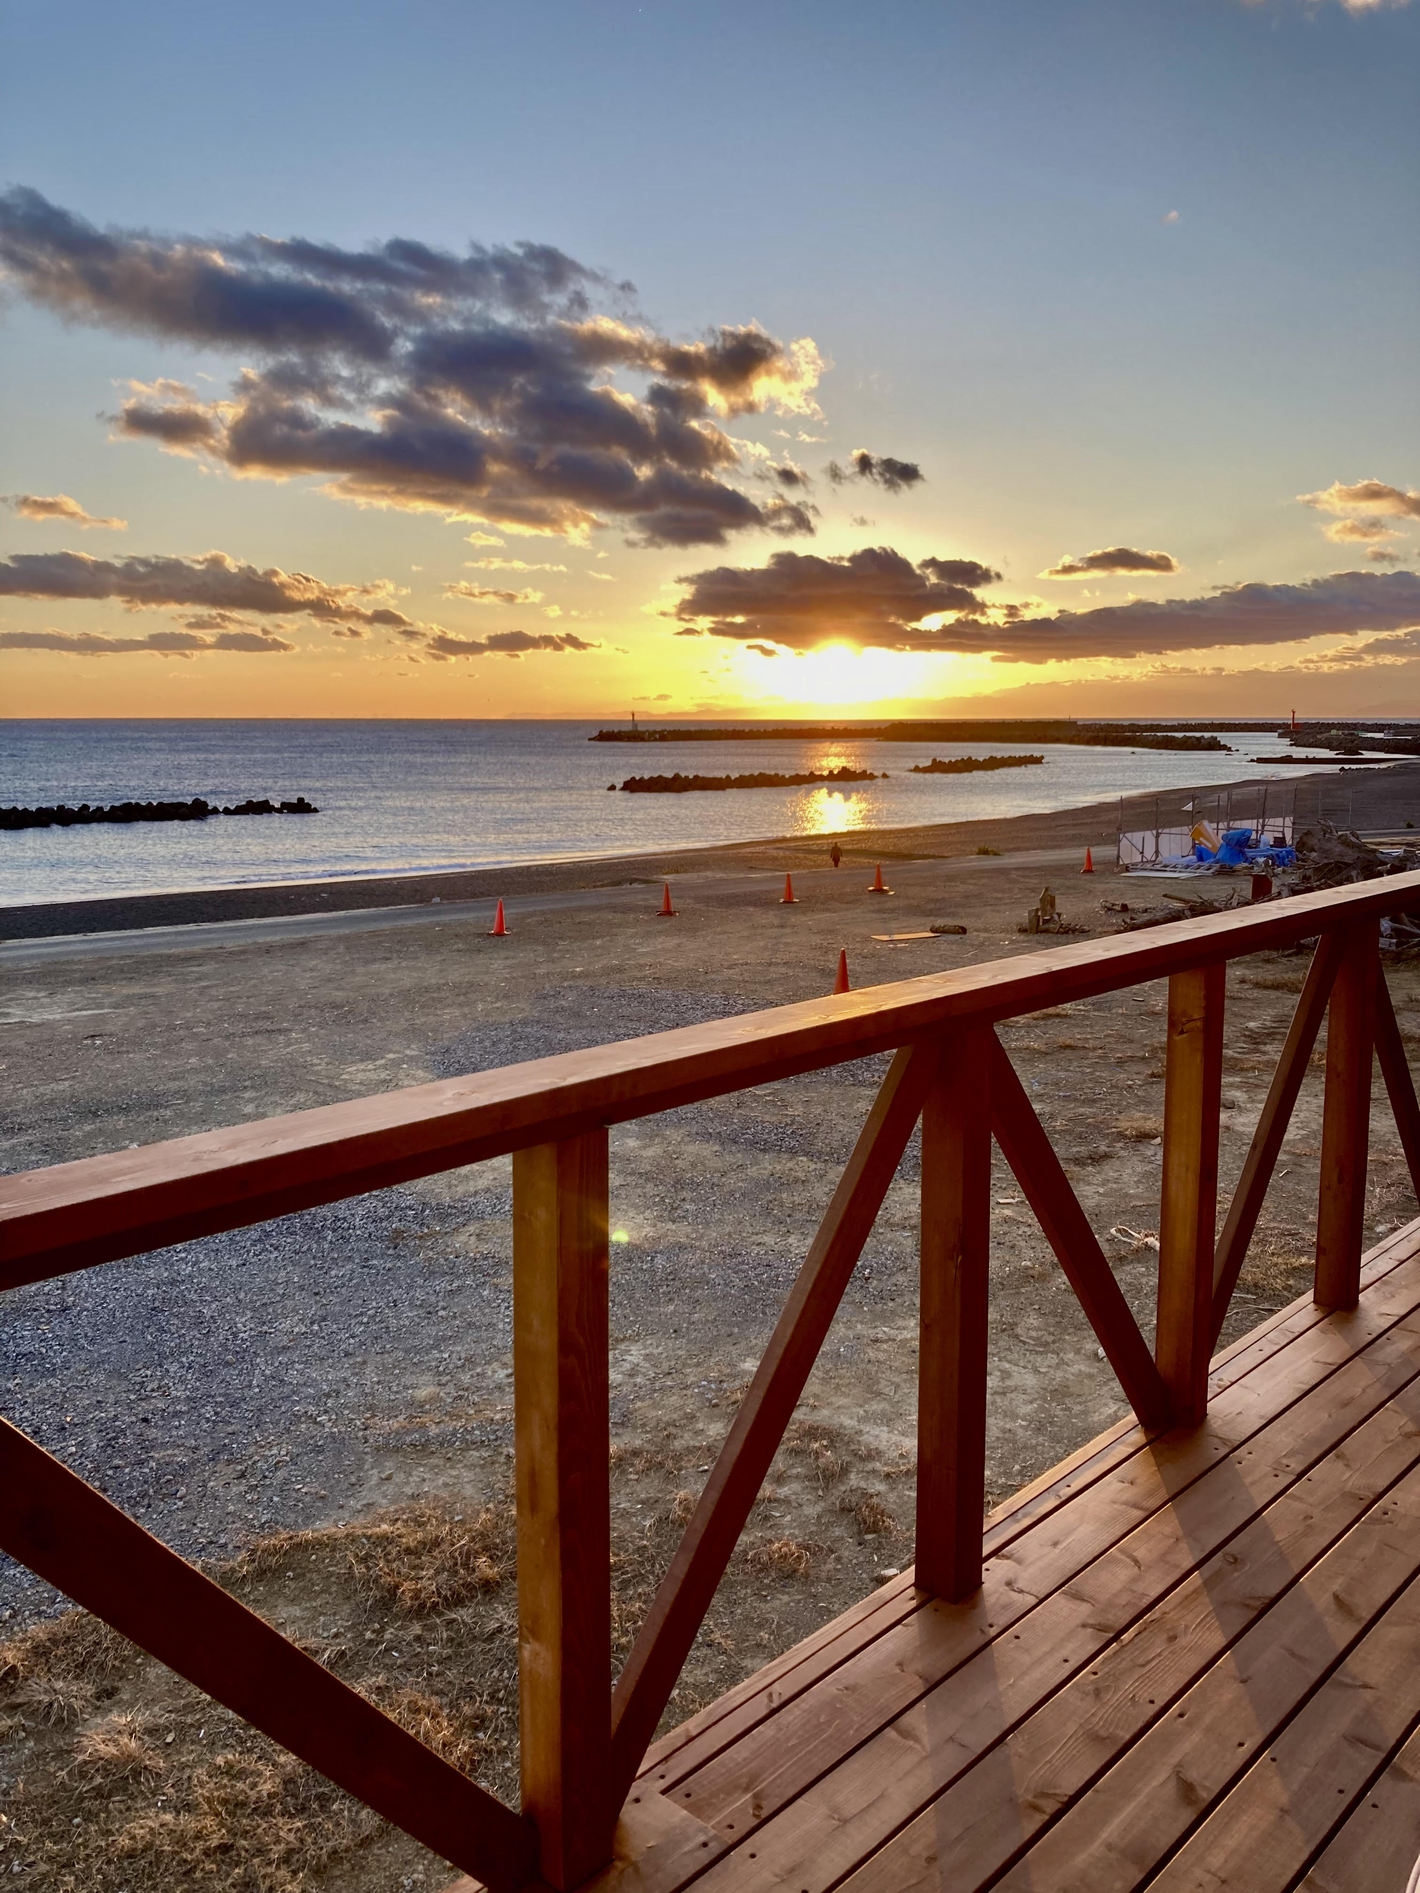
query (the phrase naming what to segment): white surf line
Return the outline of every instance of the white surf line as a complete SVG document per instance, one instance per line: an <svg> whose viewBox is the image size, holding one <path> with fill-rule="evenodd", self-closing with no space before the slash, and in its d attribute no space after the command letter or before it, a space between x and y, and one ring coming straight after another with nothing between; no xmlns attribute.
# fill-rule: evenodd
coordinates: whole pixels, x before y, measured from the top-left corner
<svg viewBox="0 0 1420 1893"><path fill-rule="evenodd" d="M429 925L491 924L497 895L462 901L443 900L403 905L187 923L157 927L0 941L0 967L35 966L53 962L242 946ZM988 856L931 857L888 861L885 878L907 884L964 870L1051 868L1075 863L1083 850L1071 846ZM650 878L629 884L504 895L511 925L520 916L607 906L640 908L654 901L657 881ZM748 904L765 900L770 889L783 886L777 869L743 874L687 873L670 875L679 896L688 898L700 891L713 892L717 901L735 897ZM850 875L864 872L861 860L851 868L792 870L807 887L819 882L850 885Z"/></svg>

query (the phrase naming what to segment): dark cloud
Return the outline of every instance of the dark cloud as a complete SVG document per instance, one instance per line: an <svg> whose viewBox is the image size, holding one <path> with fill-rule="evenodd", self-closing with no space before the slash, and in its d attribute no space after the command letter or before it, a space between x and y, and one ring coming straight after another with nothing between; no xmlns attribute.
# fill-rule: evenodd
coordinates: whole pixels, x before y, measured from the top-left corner
<svg viewBox="0 0 1420 1893"><path fill-rule="evenodd" d="M1420 626L1420 574L1344 572L1298 584L1239 583L1198 598L1132 602L1085 611L1026 617L1019 606L986 607L975 591L1000 575L972 561L925 560L913 565L891 548L874 548L834 559L785 552L758 568L719 567L681 579L688 588L676 610L690 632L805 651L832 642L895 650L988 655L1001 662L1048 662L1100 657L1119 658L1209 648L1280 644L1327 636L1378 633ZM930 629L922 620L944 612L950 620Z"/></svg>
<svg viewBox="0 0 1420 1893"><path fill-rule="evenodd" d="M812 532L811 510L785 498L759 502L740 488L740 451L714 417L768 410L809 412L822 363L812 342L783 343L754 324L718 327L697 342L677 342L624 315L594 311L594 301L624 302L626 290L549 246L475 247L461 257L400 238L356 252L302 239L159 237L145 231L99 230L26 189L0 197L0 269L16 291L66 317L244 353L256 361L239 375L228 399L208 402L172 382L136 388L117 418L118 432L259 477L319 476L340 497L565 536L620 522L641 545L721 544L736 531ZM615 384L616 375L638 377L641 393Z"/></svg>
<svg viewBox="0 0 1420 1893"><path fill-rule="evenodd" d="M976 590L999 579L1000 574L977 561L929 558L914 564L892 548L876 547L834 557L780 552L759 568L721 566L682 577L678 582L690 588L678 604L676 615L712 635L749 642L755 640L802 651L836 640L888 648L936 648L937 634L918 630L922 619L942 613L979 613L986 609Z"/></svg>
<svg viewBox="0 0 1420 1893"><path fill-rule="evenodd" d="M1118 546L1090 552L1077 558L1066 554L1057 564L1038 575L1050 579L1070 579L1102 574L1175 574L1181 569L1178 561L1166 552L1138 550L1130 547Z"/></svg>
<svg viewBox="0 0 1420 1893"><path fill-rule="evenodd" d="M48 650L79 656L143 653L186 658L200 652L217 651L282 654L296 650L295 645L272 633L255 630L227 630L208 637L193 630L156 631L132 638L108 636L89 632L69 633L53 630L0 632L0 649L21 650Z"/></svg>
<svg viewBox="0 0 1420 1893"><path fill-rule="evenodd" d="M833 484L842 484L854 478L876 484L889 492L900 492L922 482L925 477L918 465L887 456L876 456L867 450L859 449L852 454L850 467L846 469L837 462L830 462L824 471Z"/></svg>
<svg viewBox="0 0 1420 1893"><path fill-rule="evenodd" d="M191 607L220 612L246 612L261 615L306 615L325 623L396 629L413 626L408 616L385 603L372 602L388 595L385 586L331 585L305 574L243 564L217 550L192 559L171 555L136 555L118 559L101 559L70 551L16 555L0 561L0 595L86 601L115 600L132 609Z"/></svg>
<svg viewBox="0 0 1420 1893"><path fill-rule="evenodd" d="M441 631L429 637L426 648L431 654L442 657L475 656L490 654L518 657L527 652L584 652L601 648L596 643L585 641L571 633L537 634L515 630L493 633L485 638L462 638Z"/></svg>
<svg viewBox="0 0 1420 1893"><path fill-rule="evenodd" d="M114 516L103 517L91 515L71 496L64 494L45 496L29 494L0 495L0 502L10 507L18 516L34 522L60 521L84 529L95 528L125 531L128 521Z"/></svg>

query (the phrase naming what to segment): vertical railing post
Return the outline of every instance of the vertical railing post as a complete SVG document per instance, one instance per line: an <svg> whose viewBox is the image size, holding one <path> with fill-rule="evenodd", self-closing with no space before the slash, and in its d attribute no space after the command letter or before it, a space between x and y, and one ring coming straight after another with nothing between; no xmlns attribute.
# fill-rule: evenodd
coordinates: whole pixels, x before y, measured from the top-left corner
<svg viewBox="0 0 1420 1893"><path fill-rule="evenodd" d="M610 1575L608 1332L608 1138L604 1129L514 1154L514 1352L522 1803L539 1830L541 1876L555 1888L574 1887L609 1861L616 1810L609 1806L610 1686Z"/></svg>
<svg viewBox="0 0 1420 1893"><path fill-rule="evenodd" d="M1378 922L1373 920L1348 926L1329 1005L1317 1227L1315 1300L1328 1309L1352 1309L1358 1305L1368 1160L1369 1124L1375 1030L1375 985L1378 969Z"/></svg>
<svg viewBox="0 0 1420 1893"><path fill-rule="evenodd" d="M1155 1354L1169 1394L1174 1425L1199 1424L1206 1416L1208 1367L1213 1345L1212 1311L1216 1230L1222 1054L1226 969L1222 963L1175 973L1169 982Z"/></svg>
<svg viewBox="0 0 1420 1893"><path fill-rule="evenodd" d="M991 1153L990 1078L995 1038L989 1026L971 1024L944 1037L935 1050L936 1067L923 1107L921 1173L921 1274L916 1547L916 1587L951 1601L964 1600L980 1588L985 1487L985 1440Z"/></svg>

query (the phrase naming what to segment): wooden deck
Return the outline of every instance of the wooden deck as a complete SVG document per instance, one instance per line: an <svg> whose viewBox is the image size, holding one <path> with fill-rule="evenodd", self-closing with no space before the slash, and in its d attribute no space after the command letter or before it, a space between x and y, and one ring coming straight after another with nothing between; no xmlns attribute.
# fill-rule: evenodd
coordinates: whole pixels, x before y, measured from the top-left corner
<svg viewBox="0 0 1420 1893"><path fill-rule="evenodd" d="M1011 1893L1106 1893L1110 1889L1237 1889L1239 1893L1402 1893L1420 1849L1420 1221L1400 1230L1367 1258L1359 1310L1324 1316L1309 1299L1296 1303L1215 1359L1207 1421L1151 1440L1133 1423L1115 1428L1002 1507L988 1520L984 1589L964 1606L921 1599L906 1573L664 1739L650 1753L618 1832L617 1863L587 1884L602 1893L720 1893L1011 1889Z"/></svg>
<svg viewBox="0 0 1420 1893"><path fill-rule="evenodd" d="M1420 909L1418 872L1039 952L0 1178L0 1291L498 1156L513 1156L513 1325L521 1786L516 1813L0 1417L0 1548L460 1870L496 1887L639 1893L1014 1888L1402 1889L1420 1842L1420 1222L1362 1261L1374 1064L1378 1064L1415 1196L1420 1199L1420 1104L1380 953L1380 920ZM894 1056L625 1664L612 1687L609 1454L609 1127L884 1051ZM915 1568L670 1737L650 1746L916 1125L922 1126ZM1156 1332L1144 1336L995 1027L1003 1021L1167 978ZM1001 1149L1136 1416L988 1518L983 1545L992 1141ZM1315 1292L1209 1365L1325 1017ZM1317 942L1220 1234L1218 1188L1227 962Z"/></svg>

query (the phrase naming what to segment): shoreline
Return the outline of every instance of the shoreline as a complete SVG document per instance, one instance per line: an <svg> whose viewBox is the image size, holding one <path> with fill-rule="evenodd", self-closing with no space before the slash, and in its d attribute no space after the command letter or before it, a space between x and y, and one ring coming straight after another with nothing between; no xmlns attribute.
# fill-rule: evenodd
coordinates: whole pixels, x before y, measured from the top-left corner
<svg viewBox="0 0 1420 1893"><path fill-rule="evenodd" d="M820 864L836 840L847 860L933 859L991 849L1007 853L1053 847L1112 848L1119 828L1121 798L1071 808L945 823L797 836L608 856L576 856L503 866L293 882L262 883L178 892L107 896L87 900L0 907L0 942L297 915L309 915L652 882L690 871L794 870ZM1360 769L1347 791L1361 827L1399 826L1412 811L1420 811L1420 763L1400 759L1383 769ZM1122 798L1123 820L1143 826L1181 822L1193 798L1272 788L1251 776L1229 781ZM1300 774L1288 787L1339 779L1336 771Z"/></svg>

